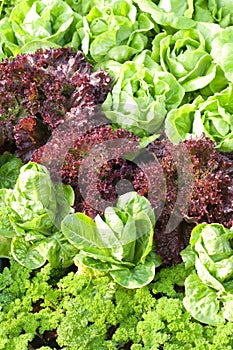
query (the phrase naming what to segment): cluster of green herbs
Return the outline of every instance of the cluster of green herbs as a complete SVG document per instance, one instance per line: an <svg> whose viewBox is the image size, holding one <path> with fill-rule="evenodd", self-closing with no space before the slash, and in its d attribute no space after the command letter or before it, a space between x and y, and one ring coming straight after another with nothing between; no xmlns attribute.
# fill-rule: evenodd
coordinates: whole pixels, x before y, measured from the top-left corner
<svg viewBox="0 0 233 350"><path fill-rule="evenodd" d="M215 142L218 149L227 152L233 150L232 100L233 102L232 87L233 80L231 56L233 51L232 38L233 9L230 1L170 0L166 1L134 0L116 0L110 1L82 0L78 1L68 0L20 0L12 8L12 2L0 22L0 60L21 53L33 52L39 48L71 46L76 50L80 49L96 69L100 67L108 71L115 79L113 89L103 106L106 114L110 120L142 137L157 134L164 129L172 142L176 143L187 138L191 135L200 135L204 133Z"/></svg>
<svg viewBox="0 0 233 350"><path fill-rule="evenodd" d="M192 318L185 310L182 303L183 293L179 292L183 285L188 273L183 264L161 270L156 276L156 281L140 289L130 290L123 288L114 282L106 275L75 274L71 272L63 277L64 270L54 271L49 264L37 271L32 276L29 270L12 260L10 270L6 268L0 276L1 327L0 332L0 349L9 350L25 350L33 346L33 338L42 336L47 331L55 331L54 347L45 343L36 348L44 349L59 348L70 350L103 349L121 349L129 347L134 350L145 349L186 349L211 350L232 349L232 341L233 323L221 324L215 327L211 326L203 326Z"/></svg>

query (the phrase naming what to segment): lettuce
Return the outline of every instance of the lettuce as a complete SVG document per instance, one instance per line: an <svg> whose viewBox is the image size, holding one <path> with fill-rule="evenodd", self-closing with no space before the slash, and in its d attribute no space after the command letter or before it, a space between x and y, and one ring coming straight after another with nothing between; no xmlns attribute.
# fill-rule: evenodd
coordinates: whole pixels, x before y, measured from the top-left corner
<svg viewBox="0 0 233 350"><path fill-rule="evenodd" d="M233 230L226 229L223 225L217 224L200 224L193 229L190 240L190 245L184 249L181 253L182 258L187 268L192 268L192 273L185 279L185 296L183 303L187 311L189 311L194 318L201 322L215 326L220 323L224 323L225 319L233 323L233 314L232 310L233 300L233 246L232 242L233 234Z"/></svg>
<svg viewBox="0 0 233 350"><path fill-rule="evenodd" d="M206 86L215 78L216 72L216 66L211 55L207 52L206 48L205 39L201 32L193 28L186 30L179 30L173 35L166 32L162 32L156 36L153 42L153 59L162 66L163 70L172 73L176 78L180 84L184 87L186 92L194 91L202 88Z"/></svg>
<svg viewBox="0 0 233 350"><path fill-rule="evenodd" d="M158 7L163 10L169 13L174 13L179 16L183 16L194 19L196 21L213 23L217 23L224 28L233 24L233 8L231 0L192 0L160 0L158 3Z"/></svg>
<svg viewBox="0 0 233 350"><path fill-rule="evenodd" d="M231 56L232 58L233 48L233 42L232 44L233 36L233 30L232 25L231 27L218 31L215 36L211 46L212 46L211 53L216 63L222 68L227 79L231 82L233 82L233 73L232 62L230 58Z"/></svg>
<svg viewBox="0 0 233 350"><path fill-rule="evenodd" d="M134 192L129 192L119 197L117 202L116 207L106 207L103 220L98 214L94 221L84 214L78 213L67 215L61 223L62 231L67 240L80 250L73 261L79 266L80 264L96 270L109 272L110 274L117 283L129 289L141 287L149 283L153 280L155 272L155 268L161 264L160 260L156 255L151 252L152 249L155 220L154 213L148 200Z"/></svg>
<svg viewBox="0 0 233 350"><path fill-rule="evenodd" d="M2 154L4 155L0 155L0 189L3 188L13 188L19 175L20 169L23 165L22 161L14 155L10 154Z"/></svg>
<svg viewBox="0 0 233 350"><path fill-rule="evenodd" d="M192 104L186 104L176 109L171 110L168 114L165 123L165 128L167 136L173 142L178 144L180 140L184 140L192 134L193 135L199 136L203 133L216 143L216 148L220 151L231 152L233 148L233 120L232 116L233 110L233 84L230 83L226 89L209 97L205 100L199 96Z"/></svg>
<svg viewBox="0 0 233 350"><path fill-rule="evenodd" d="M91 61L101 63L104 61L113 60L123 63L124 61L129 60L136 54L144 50L150 41L150 31L156 26L152 22L147 14L139 12L130 0L115 0L110 3L106 0L101 3L95 3L85 16L79 18L76 27L76 31L71 44L76 48L80 48L89 59ZM85 3L80 1L79 8ZM81 11L87 12L81 8ZM87 6L86 1L84 6Z"/></svg>
<svg viewBox="0 0 233 350"><path fill-rule="evenodd" d="M151 70L143 65L134 61L124 63L121 68L118 76L115 81L112 91L108 95L102 106L107 117L113 122L128 130L132 131L139 136L145 136L157 133L161 128L168 111L179 106L184 96L184 89L177 81L172 74L160 70L155 68Z"/></svg>
<svg viewBox="0 0 233 350"><path fill-rule="evenodd" d="M163 26L168 27L168 26L177 29L187 29L191 28L195 26L195 22L191 19L189 18L174 12L166 12L161 6L161 8L155 4L155 3L150 0L134 0L135 3L139 6L140 10L146 13L149 13L155 22ZM178 7L179 9L179 4Z"/></svg>
<svg viewBox="0 0 233 350"><path fill-rule="evenodd" d="M1 19L0 24L0 60L6 57L16 56L17 54L22 53L34 52L40 48L55 48L66 45L72 41L72 37L75 31L76 18L77 16L71 8L65 1L59 0L39 0L27 0L23 1L17 1L10 9L8 16Z"/></svg>
<svg viewBox="0 0 233 350"><path fill-rule="evenodd" d="M3 218L0 222L0 239L1 245L0 252L0 256L7 257L11 255L21 264L32 269L42 266L46 260L50 260L52 267L65 266L72 264L74 255L77 251L64 237L60 232L61 222L66 215L73 211L72 207L74 200L74 194L72 188L61 184L55 185L52 182L48 171L44 166L30 162L20 168L20 172L13 189L0 189L0 213Z"/></svg>

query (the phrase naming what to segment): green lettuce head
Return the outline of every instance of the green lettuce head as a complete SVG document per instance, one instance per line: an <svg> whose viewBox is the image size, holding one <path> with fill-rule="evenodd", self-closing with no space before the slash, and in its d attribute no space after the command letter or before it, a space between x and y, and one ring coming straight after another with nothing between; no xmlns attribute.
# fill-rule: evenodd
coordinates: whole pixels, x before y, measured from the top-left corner
<svg viewBox="0 0 233 350"><path fill-rule="evenodd" d="M0 213L2 220L0 222L0 256L8 257L11 255L21 264L29 268L37 268L41 266L48 260L53 267L65 267L72 264L73 258L77 251L64 237L61 232L61 222L66 215L73 212L74 193L71 187L60 184L56 185L52 182L49 171L42 165L30 162L20 168L20 172L13 189L4 188L0 190Z"/></svg>
<svg viewBox="0 0 233 350"><path fill-rule="evenodd" d="M113 60L122 63L130 59L136 54L145 49L150 39L150 35L147 33L156 26L151 21L148 15L143 13L137 14L137 10L130 0L115 0L110 2L106 1L102 2L98 2L98 5L92 7L87 15L79 18L76 28L77 29L72 41L72 46L76 48L80 48L89 59L91 61L95 63L101 63L107 60Z"/></svg>
<svg viewBox="0 0 233 350"><path fill-rule="evenodd" d="M139 136L147 136L159 132L163 124L165 118L168 111L179 106L184 96L184 90L171 73L159 71L156 64L156 69L149 69L142 64L133 61L124 63L121 67L118 78L116 80L112 90L108 95L102 107L107 117L114 123L116 123L121 127L133 132Z"/></svg>
<svg viewBox="0 0 233 350"><path fill-rule="evenodd" d="M155 220L154 212L146 198L139 195L135 192L129 192L119 197L115 207L106 207L104 214L104 219L97 215L94 221L89 217L82 213L77 213L66 216L62 222L62 231L67 240L81 251L75 257L74 262L79 267L83 265L94 270L109 272L113 279L122 286L130 289L143 287L153 280L155 273L155 268L161 264L161 259L152 252Z"/></svg>
<svg viewBox="0 0 233 350"><path fill-rule="evenodd" d="M205 40L201 33L197 30L192 28L187 30L179 30L174 35L164 32L157 35L153 42L153 57L156 62L160 64L165 72L170 72L184 88L186 92L194 91L202 88L206 86L215 78L216 72L216 66L211 55L206 50L206 45Z"/></svg>
<svg viewBox="0 0 233 350"><path fill-rule="evenodd" d="M183 301L185 307L191 314L194 318L201 322L216 326L219 323L223 323L227 320L233 323L233 234L233 230L230 230L219 224L200 224L193 229L190 240L190 245L181 252L181 255L186 267L191 269L191 273L185 281L185 297Z"/></svg>
<svg viewBox="0 0 233 350"><path fill-rule="evenodd" d="M201 98L197 98L192 104L187 104L180 107L169 112L165 124L166 133L170 140L175 143L179 143L179 141L186 139L190 134L199 136L203 133L216 143L216 148L220 151L229 152L233 151L233 116L232 118L233 110L233 84L229 84L229 86L221 92L216 93L205 101Z"/></svg>

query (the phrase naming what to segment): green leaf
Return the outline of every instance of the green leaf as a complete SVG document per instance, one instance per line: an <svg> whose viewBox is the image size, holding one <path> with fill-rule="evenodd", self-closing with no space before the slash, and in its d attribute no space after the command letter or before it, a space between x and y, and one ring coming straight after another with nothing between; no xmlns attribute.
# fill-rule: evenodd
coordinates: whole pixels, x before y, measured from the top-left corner
<svg viewBox="0 0 233 350"><path fill-rule="evenodd" d="M20 53L26 53L24 54L33 53L36 51L41 48L43 49L54 48L59 48L60 46L53 42L46 40L46 41L42 39L43 40L37 40L35 39L28 42L21 47Z"/></svg>
<svg viewBox="0 0 233 350"><path fill-rule="evenodd" d="M13 188L15 184L19 174L21 168L23 164L21 160L13 155L9 154L4 154L6 155L0 155L0 189L3 188Z"/></svg>
<svg viewBox="0 0 233 350"><path fill-rule="evenodd" d="M135 0L134 2L138 5L141 11L151 14L151 16L155 22L156 23L165 26L170 26L177 29L183 29L190 28L195 26L195 22L193 20L183 16L179 16L173 13L168 13L159 8L156 4L149 0Z"/></svg>
<svg viewBox="0 0 233 350"><path fill-rule="evenodd" d="M129 289L140 288L148 284L153 280L155 273L155 265L153 261L147 260L144 264L140 264L131 269L126 269L110 271L110 274L117 283L124 287Z"/></svg>
<svg viewBox="0 0 233 350"><path fill-rule="evenodd" d="M46 261L46 257L48 248L45 242L43 241L32 243L28 241L26 242L24 238L25 237L15 237L12 239L11 248L11 252L13 257L17 262L26 267L30 269L35 269L40 267L44 265Z"/></svg>
<svg viewBox="0 0 233 350"><path fill-rule="evenodd" d="M78 251L79 250L73 246L65 237L62 232L58 231L48 238L47 242L46 242L48 246L48 251L46 257L47 259L50 263L53 268L66 268L73 264L73 260Z"/></svg>
<svg viewBox="0 0 233 350"><path fill-rule="evenodd" d="M63 233L70 243L74 245L77 249L96 254L111 256L111 245L118 248L119 243L116 239L114 234L112 234L110 227L101 227L100 231L98 230L95 222L90 218L84 214L80 213L74 213L66 216L61 224L61 228ZM118 242L118 246L114 245Z"/></svg>
<svg viewBox="0 0 233 350"><path fill-rule="evenodd" d="M216 292L212 289L204 284L195 273L187 277L185 281L185 298L183 299L183 303L186 309L194 318L200 322L216 326L220 323L224 323L224 318L219 311L220 307L220 303L216 296Z"/></svg>
<svg viewBox="0 0 233 350"><path fill-rule="evenodd" d="M89 253L84 252L80 252L75 256L74 261L74 262L76 266L83 265L89 268L96 270L108 272L114 270L121 270L122 268L122 263L118 264L116 260L112 259L113 258L99 256L95 255L95 257L93 257L89 256Z"/></svg>
<svg viewBox="0 0 233 350"><path fill-rule="evenodd" d="M192 125L194 120L195 106L194 106L190 104L186 104L177 109L172 109L168 114L165 121L165 130L166 134L170 141L174 142L173 143L177 144L181 141L186 139L187 135L191 133L192 131Z"/></svg>
<svg viewBox="0 0 233 350"><path fill-rule="evenodd" d="M184 249L182 250L180 254L184 263L185 263L185 268L187 269L191 267L193 267L194 269L195 263L195 253L192 249L190 245L189 245Z"/></svg>
<svg viewBox="0 0 233 350"><path fill-rule="evenodd" d="M0 257L5 258L3 257L7 258L10 257L11 247L11 239L0 235Z"/></svg>
<svg viewBox="0 0 233 350"><path fill-rule="evenodd" d="M144 197L137 194L137 192L129 192L119 197L117 201L116 206L119 210L122 210L128 213L133 217L137 217L138 214L143 213L147 214L153 226L155 225L155 218L154 211L151 206L150 202Z"/></svg>
<svg viewBox="0 0 233 350"><path fill-rule="evenodd" d="M233 31L232 27L228 27L230 28L223 29L218 32L215 36L214 40L212 42L212 47L211 54L214 60L223 70L226 77L229 81L233 82L233 75L232 62L230 58L232 54L233 50L233 45L232 41L233 37Z"/></svg>
<svg viewBox="0 0 233 350"><path fill-rule="evenodd" d="M226 320L230 322L233 322L233 294L231 293L227 293L227 294L222 296L221 299L222 304L223 302L223 310L222 308L223 315Z"/></svg>
<svg viewBox="0 0 233 350"><path fill-rule="evenodd" d="M137 237L135 251L134 258L134 262L135 264L140 263L144 263L149 253L151 252L153 244L154 228L154 226L150 219L148 215L144 211L142 212L137 214L134 218L135 218L135 222L137 234L136 237Z"/></svg>

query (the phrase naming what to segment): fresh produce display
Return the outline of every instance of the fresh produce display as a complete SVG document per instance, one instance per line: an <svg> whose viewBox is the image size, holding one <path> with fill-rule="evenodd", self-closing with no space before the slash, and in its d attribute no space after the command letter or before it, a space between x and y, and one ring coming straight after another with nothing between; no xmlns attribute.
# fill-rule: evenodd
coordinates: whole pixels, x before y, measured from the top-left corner
<svg viewBox="0 0 233 350"><path fill-rule="evenodd" d="M233 72L232 67L233 45L233 7L230 0L102 0L2 0L0 6L0 316L0 349L14 350L83 349L164 349L229 350L233 348L233 137Z"/></svg>

